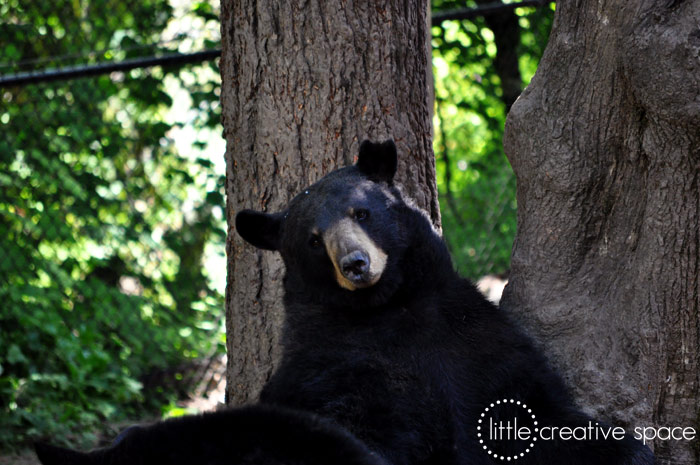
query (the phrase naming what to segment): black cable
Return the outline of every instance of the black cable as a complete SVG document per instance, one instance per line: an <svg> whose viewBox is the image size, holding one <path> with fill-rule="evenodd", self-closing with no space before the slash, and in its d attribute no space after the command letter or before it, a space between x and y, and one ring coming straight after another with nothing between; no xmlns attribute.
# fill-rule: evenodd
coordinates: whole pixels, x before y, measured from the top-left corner
<svg viewBox="0 0 700 465"><path fill-rule="evenodd" d="M180 53L132 59L116 62L108 62L91 65L86 65L15 74L6 76L0 76L0 86L14 86L45 82L106 74L117 71L128 71L132 69L149 67L185 64L211 60L220 57L221 49L213 49L191 53Z"/></svg>
<svg viewBox="0 0 700 465"><path fill-rule="evenodd" d="M11 68L19 68L42 63L58 63L64 61L79 59L95 58L97 56L102 56L108 53L116 53L133 52L139 50L152 49L176 42L188 37L186 33L178 33L175 37L148 44L140 44L112 49L91 50L86 52L79 52L55 56L43 56L25 59L15 62L6 62L0 63L0 69Z"/></svg>
<svg viewBox="0 0 700 465"><path fill-rule="evenodd" d="M551 0L523 0L515 3L502 3L498 2L482 5L476 8L447 11L436 13L431 16L431 25L435 26L440 24L444 21L451 20L461 20L472 19L476 17L500 13L523 7L542 7L554 2Z"/></svg>
<svg viewBox="0 0 700 465"><path fill-rule="evenodd" d="M0 76L0 87L17 86L22 85L106 74L117 71L127 71L132 69L156 66L172 65L193 63L215 59L221 55L220 48L191 53L181 53L132 59L116 62L109 62L90 65L85 65ZM540 7L550 4L552 0L523 0L516 3L491 3L474 8L436 13L431 16L431 25L437 25L448 20L464 20L486 15L495 14L521 7Z"/></svg>

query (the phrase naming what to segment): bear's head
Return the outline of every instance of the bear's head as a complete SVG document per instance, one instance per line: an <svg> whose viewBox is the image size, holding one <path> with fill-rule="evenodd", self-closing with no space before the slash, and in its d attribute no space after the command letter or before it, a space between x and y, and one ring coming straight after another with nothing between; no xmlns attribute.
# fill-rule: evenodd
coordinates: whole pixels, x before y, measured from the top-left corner
<svg viewBox="0 0 700 465"><path fill-rule="evenodd" d="M305 300L342 305L377 305L387 300L400 286L403 278L398 266L407 245L407 233L403 218L407 207L393 181L397 166L397 153L393 140L381 143L362 142L356 165L335 170L297 195L282 212L270 213L244 210L236 215L236 229L243 239L258 248L280 251L286 267L285 282L286 298L293 294Z"/></svg>

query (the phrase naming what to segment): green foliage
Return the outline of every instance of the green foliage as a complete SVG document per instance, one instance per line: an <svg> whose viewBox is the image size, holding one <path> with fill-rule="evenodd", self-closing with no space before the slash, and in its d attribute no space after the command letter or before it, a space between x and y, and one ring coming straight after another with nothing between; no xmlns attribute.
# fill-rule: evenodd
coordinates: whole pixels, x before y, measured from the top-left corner
<svg viewBox="0 0 700 465"><path fill-rule="evenodd" d="M475 279L487 273L501 273L508 270L510 263L510 253L516 225L515 177L503 152L502 140L505 117L505 106L501 99L502 92L500 80L493 64L497 51L493 32L487 27L483 17L468 21L448 21L432 28L433 62L436 104L434 124L437 177L443 223L443 231L457 266L464 275ZM533 75L547 40L553 12L549 8L533 9L516 9L520 19L521 41L518 53L523 82L527 83ZM465 7L464 2L433 0L433 11L460 9ZM476 7L473 1L469 6Z"/></svg>
<svg viewBox="0 0 700 465"><path fill-rule="evenodd" d="M175 393L166 386L144 394L141 380L155 370L176 367L189 360L223 351L222 321L223 297L214 284L223 269L210 276L203 271L212 247L223 252L223 170L210 160L206 142L193 135L193 147L184 155L175 145L176 132L183 127L203 130L218 121L216 64L177 70L156 69L0 90L0 262L0 448L7 448L29 440L48 437L77 444L91 442L103 423L168 404ZM109 0L34 2L11 0L0 6L6 24L0 30L0 57L36 68L125 58L168 50L157 45L173 11L167 0L128 2ZM179 121L169 118L176 88L192 87L198 110ZM192 15L212 22L213 9L198 3ZM1 73L25 71L21 66L0 65ZM49 62L48 57L64 56L61 62Z"/></svg>

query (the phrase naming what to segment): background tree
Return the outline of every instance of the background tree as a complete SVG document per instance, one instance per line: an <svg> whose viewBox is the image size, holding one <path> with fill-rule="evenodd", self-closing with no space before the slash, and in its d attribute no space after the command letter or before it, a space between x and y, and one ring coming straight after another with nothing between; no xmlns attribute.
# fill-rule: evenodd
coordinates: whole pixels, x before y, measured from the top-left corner
<svg viewBox="0 0 700 465"><path fill-rule="evenodd" d="M437 178L444 235L456 266L463 275L475 280L487 274L507 273L516 224L515 178L503 151L502 138L507 110L533 75L548 38L553 12L550 6L500 11L483 16L470 9L465 10L464 0L432 0L433 17L432 38L436 108L434 122ZM481 1L467 3L472 9L481 6ZM490 10L499 3L485 0Z"/></svg>
<svg viewBox="0 0 700 465"><path fill-rule="evenodd" d="M275 253L257 251L242 242L231 227L235 213L245 208L269 211L279 210L302 188L336 167L352 163L362 139L395 138L400 153L399 180L411 198L428 211L437 226L440 222L435 180L431 131L430 56L428 46L428 6L425 0L342 3L332 2L290 2L238 0L222 2L222 117L227 143L227 216L229 221L227 306L228 388L229 404L239 404L255 399L279 356L278 333L282 319L281 296L282 263Z"/></svg>
<svg viewBox="0 0 700 465"><path fill-rule="evenodd" d="M645 425L698 426L700 418L700 160L700 32L697 21L700 16L700 2L686 0L629 2L622 0L593 1L559 2L550 41L533 82L511 109L506 129L505 148L518 179L518 231L513 251L511 280L503 304L517 312L544 344L556 363L565 369L579 399L591 411L624 426ZM656 441L653 445L660 464L694 464L700 459L698 449L689 441Z"/></svg>

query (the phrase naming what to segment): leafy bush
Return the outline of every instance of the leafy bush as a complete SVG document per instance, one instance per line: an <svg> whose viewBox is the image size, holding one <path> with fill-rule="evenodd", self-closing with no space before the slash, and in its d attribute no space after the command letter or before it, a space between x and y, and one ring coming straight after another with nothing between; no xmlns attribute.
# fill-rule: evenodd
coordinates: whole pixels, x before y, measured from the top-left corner
<svg viewBox="0 0 700 465"><path fill-rule="evenodd" d="M144 393L142 380L151 372L175 368L190 360L223 351L223 296L214 283L225 269L205 271L213 247L224 254L223 173L203 150L207 142L196 139L186 156L175 147L174 131L185 124L199 130L217 125L216 63L193 68L140 70L108 76L3 89L0 95L0 298L0 449L41 437L86 444L109 422L169 403L175 394L169 385ZM0 6L0 14L9 21L0 31L1 54L27 66L51 67L50 56L62 55L61 66L73 61L102 60L157 53L160 36L170 19L171 9L168 0L148 0L129 5L113 0L93 0L80 4L68 0L46 3L11 0ZM196 95L197 111L179 123L166 116L176 101L171 95L178 87L189 86ZM196 4L196 14L211 17L211 8Z"/></svg>

